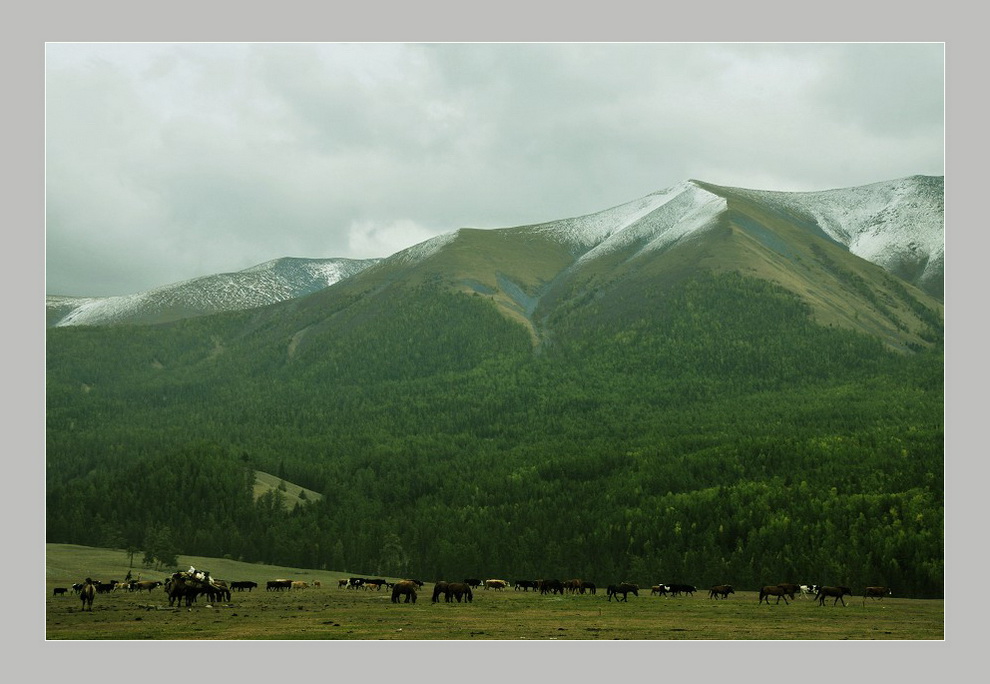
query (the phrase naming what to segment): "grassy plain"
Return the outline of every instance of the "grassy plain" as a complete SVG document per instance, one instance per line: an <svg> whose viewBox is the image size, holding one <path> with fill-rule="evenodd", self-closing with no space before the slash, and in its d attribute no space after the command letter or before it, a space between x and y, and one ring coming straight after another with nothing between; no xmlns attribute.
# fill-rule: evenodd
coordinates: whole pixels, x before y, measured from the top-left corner
<svg viewBox="0 0 990 684"><path fill-rule="evenodd" d="M603 590L595 595L541 595L531 592L476 590L473 603L431 603L432 583L426 583L415 604L391 604L389 591L339 589L336 581L351 574L365 576L370 573L319 571L183 556L181 563L208 569L217 577L233 581L254 580L261 586L250 592L233 592L231 601L212 604L201 598L190 608L170 608L162 588L140 593L118 592L96 596L92 612L82 611L80 600L70 590L66 596L53 596L54 587L68 587L88 576L101 580L122 579L130 567L123 551L48 543L45 608L47 640L635 640L944 640L944 601L889 597L881 602L846 596L846 607L799 598L789 604L759 605L756 592L739 591L725 600L709 600L706 589L690 597L650 597L649 587L622 603L607 600ZM265 581L279 577L320 582L322 587L282 592L266 592ZM134 567L131 572L146 579L163 579L170 570L154 571Z"/></svg>

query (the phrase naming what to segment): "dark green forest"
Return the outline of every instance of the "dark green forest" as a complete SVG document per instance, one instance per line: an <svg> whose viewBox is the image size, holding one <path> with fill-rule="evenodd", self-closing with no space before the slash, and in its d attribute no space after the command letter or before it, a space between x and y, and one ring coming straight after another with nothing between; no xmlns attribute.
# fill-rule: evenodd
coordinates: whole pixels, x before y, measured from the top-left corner
<svg viewBox="0 0 990 684"><path fill-rule="evenodd" d="M341 301L328 323L284 325L256 311L188 319L167 325L51 328L47 334L47 541L222 557L284 565L437 580L467 577L580 577L597 582L687 582L701 587L727 582L745 590L776 582L892 586L900 596L943 596L943 335L940 316L927 310L929 347L902 354L859 332L816 325L802 300L764 280L705 273L630 299L617 311L593 301L556 312L544 322L546 333L535 349L527 330L499 314L485 296L456 293L438 283L389 288L373 297ZM323 499L287 509L276 491L254 501L251 486L256 469L324 494Z"/></svg>

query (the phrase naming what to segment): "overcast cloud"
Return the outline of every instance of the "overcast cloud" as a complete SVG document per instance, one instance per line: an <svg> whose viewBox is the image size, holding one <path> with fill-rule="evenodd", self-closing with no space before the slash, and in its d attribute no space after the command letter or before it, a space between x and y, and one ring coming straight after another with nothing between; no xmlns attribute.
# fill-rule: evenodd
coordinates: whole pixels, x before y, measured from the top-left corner
<svg viewBox="0 0 990 684"><path fill-rule="evenodd" d="M602 210L692 178L738 187L799 191L847 187L920 174L944 174L944 45L939 44L47 44L46 52L46 293L91 296L129 294L203 275L240 270L280 256L378 258L459 227L495 228L553 220Z"/></svg>

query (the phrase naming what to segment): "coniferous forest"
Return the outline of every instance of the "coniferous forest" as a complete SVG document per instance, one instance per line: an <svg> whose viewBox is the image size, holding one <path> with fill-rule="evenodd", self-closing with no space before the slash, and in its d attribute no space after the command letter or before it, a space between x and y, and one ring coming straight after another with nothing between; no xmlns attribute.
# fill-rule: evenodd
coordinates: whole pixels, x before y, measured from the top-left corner
<svg viewBox="0 0 990 684"><path fill-rule="evenodd" d="M341 303L333 321L297 338L261 311L192 318L164 325L54 328L47 332L47 541L189 554L430 580L467 577L581 577L595 581L730 583L745 590L776 582L892 586L900 596L943 596L943 334L940 315L924 309L929 346L898 352L866 334L816 324L805 302L765 280L701 273L663 288L641 290L618 310L589 301L553 311L536 346L525 328L499 313L484 296L459 293L435 283L392 289L372 300ZM276 492L254 499L251 489L256 469L324 494L323 498L288 509Z"/></svg>

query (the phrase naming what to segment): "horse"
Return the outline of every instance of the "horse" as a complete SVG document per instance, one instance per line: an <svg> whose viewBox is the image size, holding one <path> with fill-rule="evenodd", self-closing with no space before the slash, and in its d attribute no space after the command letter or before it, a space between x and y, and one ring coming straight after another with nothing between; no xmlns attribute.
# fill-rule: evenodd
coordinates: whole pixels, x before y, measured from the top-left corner
<svg viewBox="0 0 990 684"><path fill-rule="evenodd" d="M465 583L449 583L445 591L445 601L450 602L452 596L458 602L469 602L473 602L473 593L471 587Z"/></svg>
<svg viewBox="0 0 990 684"><path fill-rule="evenodd" d="M884 596L889 595L892 593L889 587L881 586L871 586L865 588L863 600L863 604L865 607L865 599L869 597L874 600L878 599L883 600Z"/></svg>
<svg viewBox="0 0 990 684"><path fill-rule="evenodd" d="M799 594L801 590L799 585L791 583L780 583L776 585L784 589L787 593L791 600L795 600L795 596Z"/></svg>
<svg viewBox="0 0 990 684"><path fill-rule="evenodd" d="M569 593L579 593L583 588L584 584L581 579L572 579L563 582L564 589Z"/></svg>
<svg viewBox="0 0 990 684"><path fill-rule="evenodd" d="M846 606L843 597L845 595L852 595L851 589L843 586L825 586L820 588L817 597L820 606L823 606L826 598L829 597L834 597L833 606L840 601Z"/></svg>
<svg viewBox="0 0 990 684"><path fill-rule="evenodd" d="M417 598L417 586L415 582L411 580L402 580L394 585L391 596L391 603L399 603L400 596L405 596L404 603L415 603Z"/></svg>
<svg viewBox="0 0 990 684"><path fill-rule="evenodd" d="M446 594L449 583L445 581L439 581L435 583L432 596L432 603L439 603L439 596L442 594Z"/></svg>
<svg viewBox="0 0 990 684"><path fill-rule="evenodd" d="M769 606L769 596L776 596L777 598L776 605L783 598L786 606L788 603L787 598L788 592L786 589L778 585L767 586L761 588L759 595L759 603L763 603L764 598Z"/></svg>
<svg viewBox="0 0 990 684"><path fill-rule="evenodd" d="M580 591L583 594L587 592L593 594L597 595L597 587L595 583L587 581L584 581Z"/></svg>
<svg viewBox="0 0 990 684"><path fill-rule="evenodd" d="M608 600L611 602L613 595L616 599L616 601L628 601L628 592L638 597L638 585L625 582L623 582L618 585L608 585L607 590ZM617 598L619 594L622 594L622 599Z"/></svg>
<svg viewBox="0 0 990 684"><path fill-rule="evenodd" d="M89 612L92 612L92 606L96 591L96 587L94 583L90 578L86 578L80 590L80 595L82 603L82 610L86 610L88 605Z"/></svg>
<svg viewBox="0 0 990 684"><path fill-rule="evenodd" d="M713 598L717 600L720 595L723 600L727 598L728 594L735 593L733 587L730 585L717 585L710 588L709 598Z"/></svg>

